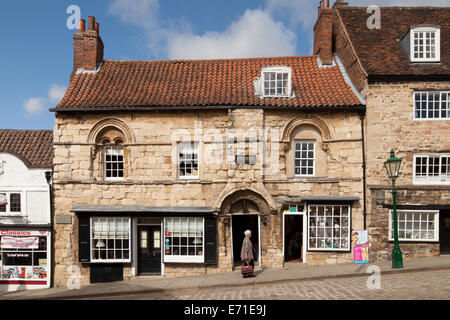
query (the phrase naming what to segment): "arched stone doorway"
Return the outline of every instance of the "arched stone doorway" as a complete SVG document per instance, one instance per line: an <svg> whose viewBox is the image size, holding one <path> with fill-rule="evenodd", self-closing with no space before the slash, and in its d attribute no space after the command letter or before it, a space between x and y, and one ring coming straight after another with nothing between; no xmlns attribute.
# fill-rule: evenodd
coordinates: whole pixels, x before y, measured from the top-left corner
<svg viewBox="0 0 450 320"><path fill-rule="evenodd" d="M222 232L223 238L218 241L225 246L225 254L230 260L232 266L236 267L241 264L240 253L245 230L251 230L252 234L251 240L255 248L255 265L257 266L262 264L264 245L267 241L267 224L270 214L270 208L266 201L258 194L250 190L239 190L225 198L222 204L219 216L223 228Z"/></svg>
<svg viewBox="0 0 450 320"><path fill-rule="evenodd" d="M231 237L233 257L233 264L235 267L241 265L241 259L240 254L245 230L251 230L252 234L250 239L254 248L255 265L260 265L260 248L261 250L260 241L260 219L258 207L252 200L242 199L233 204L230 209L231 219Z"/></svg>

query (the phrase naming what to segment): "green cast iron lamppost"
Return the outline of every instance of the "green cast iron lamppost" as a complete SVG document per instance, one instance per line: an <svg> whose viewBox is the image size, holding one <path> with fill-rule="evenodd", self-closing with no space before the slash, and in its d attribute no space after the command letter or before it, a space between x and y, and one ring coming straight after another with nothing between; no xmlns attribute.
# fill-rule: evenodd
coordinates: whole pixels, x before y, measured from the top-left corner
<svg viewBox="0 0 450 320"><path fill-rule="evenodd" d="M392 189L393 205L394 239L394 247L392 253L392 268L403 268L402 253L399 246L398 235L398 226L396 204L396 199L397 191L395 187L395 181L398 177L401 163L402 159L396 158L394 150L391 150L390 154L390 158L386 161L384 163L388 176L392 181Z"/></svg>

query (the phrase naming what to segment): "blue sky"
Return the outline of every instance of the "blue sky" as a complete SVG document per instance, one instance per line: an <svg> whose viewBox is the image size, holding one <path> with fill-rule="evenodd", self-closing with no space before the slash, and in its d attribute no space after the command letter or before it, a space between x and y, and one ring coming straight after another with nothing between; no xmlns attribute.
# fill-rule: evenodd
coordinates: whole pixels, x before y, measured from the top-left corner
<svg viewBox="0 0 450 320"><path fill-rule="evenodd" d="M59 0L2 0L0 11L0 30L3 30L0 51L0 128L15 129L53 129L54 115L47 110L58 103L68 85L73 62L73 34L77 31L68 29L66 23L70 15L65 12L70 5L78 5L81 10L81 17L85 19L90 15L95 16L100 25L100 33L105 45L105 59L129 59L210 58L227 58L261 56L307 55L312 53L312 30L317 14L318 0L127 0L97 0L93 1ZM427 1L423 0L349 0L351 5L439 5L450 5L450 0Z"/></svg>

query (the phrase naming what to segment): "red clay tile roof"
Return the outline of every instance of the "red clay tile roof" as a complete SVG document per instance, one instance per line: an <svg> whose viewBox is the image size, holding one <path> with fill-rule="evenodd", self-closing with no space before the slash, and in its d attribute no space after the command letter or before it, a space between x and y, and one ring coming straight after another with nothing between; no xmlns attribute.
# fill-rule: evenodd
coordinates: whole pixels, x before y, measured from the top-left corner
<svg viewBox="0 0 450 320"><path fill-rule="evenodd" d="M350 87L345 81L338 67L319 68L316 56L300 57L254 58L247 59L205 60L132 61L105 61L97 74L74 74L64 98L52 111L75 110L89 110L101 108L140 108L170 107L245 106L262 107L266 106L281 107L343 107L362 106L360 102ZM254 80L261 75L261 68L269 66L288 66L292 68L292 80L295 98L266 98L262 99L255 95Z"/></svg>
<svg viewBox="0 0 450 320"><path fill-rule="evenodd" d="M29 168L47 168L51 169L53 166L53 132L49 130L0 130L0 152L9 153L14 154L24 161Z"/></svg>
<svg viewBox="0 0 450 320"><path fill-rule="evenodd" d="M365 7L344 7L338 9L355 50L360 59L362 64L369 76L450 76L450 7L381 7L381 29L367 29L367 19L373 14L368 14ZM441 26L441 63L426 64L422 63L411 63L407 53L399 41L408 34L411 27L424 24Z"/></svg>

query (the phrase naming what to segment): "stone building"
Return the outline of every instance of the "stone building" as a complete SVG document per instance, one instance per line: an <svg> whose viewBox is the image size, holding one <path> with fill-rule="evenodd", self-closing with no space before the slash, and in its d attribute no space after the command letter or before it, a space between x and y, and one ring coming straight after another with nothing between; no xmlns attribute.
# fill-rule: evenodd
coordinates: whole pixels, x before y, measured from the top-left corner
<svg viewBox="0 0 450 320"><path fill-rule="evenodd" d="M328 1L323 1L318 24L321 28L321 36L315 39L315 52L320 54L321 49L332 47L334 52L341 60L354 85L366 101L367 112L364 126L367 185L367 219L365 224L369 230L370 260L390 259L393 242L392 202L391 185L383 165L389 157L389 150L394 149L398 157L402 158L401 173L396 182L398 190L398 210L400 247L406 257L423 257L450 252L450 36L450 8L416 7L382 7L378 9L370 9L363 7L351 7L341 1L337 1L332 8L328 8Z"/></svg>
<svg viewBox="0 0 450 320"><path fill-rule="evenodd" d="M48 288L51 284L51 252L51 202L50 191L53 154L52 137L52 131L46 130L0 130L0 274L0 291L10 291Z"/></svg>
<svg viewBox="0 0 450 320"><path fill-rule="evenodd" d="M172 277L229 271L240 264L240 251L245 229L251 229L258 268L280 268L290 259L309 264L319 264L351 262L350 230L363 228L363 185L362 120L365 110L365 102L354 87L340 60L333 57L325 61L318 56L210 60L116 61L103 59L103 44L95 18L90 17L87 30L82 19L78 33L74 35L74 67L69 87L62 101L53 109L56 117L54 130L55 260L55 285L65 286L81 274L81 284L147 275L161 275Z"/></svg>

